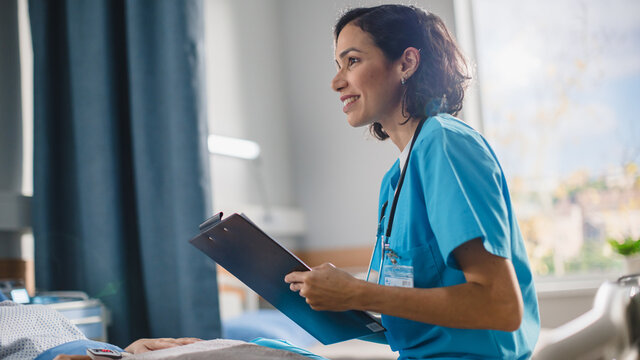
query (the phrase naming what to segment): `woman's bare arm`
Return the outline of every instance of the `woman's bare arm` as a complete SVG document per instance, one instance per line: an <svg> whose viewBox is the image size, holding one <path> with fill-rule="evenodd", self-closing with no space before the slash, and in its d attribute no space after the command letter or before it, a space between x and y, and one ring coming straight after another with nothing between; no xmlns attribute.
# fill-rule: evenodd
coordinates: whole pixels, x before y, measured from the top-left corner
<svg viewBox="0 0 640 360"><path fill-rule="evenodd" d="M290 289L300 292L313 309L340 311L351 309L365 310L446 327L515 331L520 327L523 311L523 302L513 266L509 260L492 254L486 251L480 239L474 239L458 247L453 253L465 276L467 283L453 286L427 289L386 286L369 283L355 278L329 264L324 264L307 272L297 272L289 274L284 280L291 284Z"/></svg>

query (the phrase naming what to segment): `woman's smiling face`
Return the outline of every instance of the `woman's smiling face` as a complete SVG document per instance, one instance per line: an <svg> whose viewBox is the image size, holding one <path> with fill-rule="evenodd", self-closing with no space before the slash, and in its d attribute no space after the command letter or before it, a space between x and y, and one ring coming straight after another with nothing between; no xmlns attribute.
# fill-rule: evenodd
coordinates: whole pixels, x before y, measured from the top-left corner
<svg viewBox="0 0 640 360"><path fill-rule="evenodd" d="M371 36L356 25L348 24L341 31L336 42L335 55L338 71L331 84L333 89L340 94L340 99L343 104L343 110L347 115L347 120L351 126L356 127L367 125L377 122L383 124L392 119L402 115L402 108L401 65L388 60L380 48L376 46Z"/></svg>

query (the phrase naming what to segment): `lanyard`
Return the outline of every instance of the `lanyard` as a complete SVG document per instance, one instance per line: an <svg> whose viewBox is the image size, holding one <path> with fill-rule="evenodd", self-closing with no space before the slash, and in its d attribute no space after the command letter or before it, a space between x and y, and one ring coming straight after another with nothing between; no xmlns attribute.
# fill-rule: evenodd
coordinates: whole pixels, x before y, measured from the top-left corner
<svg viewBox="0 0 640 360"><path fill-rule="evenodd" d="M386 233L382 236L383 240L381 244L380 265L377 271L382 271L382 266L385 252L390 249L388 242L388 238L390 237L397 204L399 196L403 183L413 146L416 140L421 128L425 121L423 118L419 123L414 133L410 146L408 155L402 170L394 196ZM372 268L372 262L378 246L379 238L374 248L371 260L367 272L366 281L369 281ZM385 216L385 212L388 204L387 200L382 206L379 222L379 226L381 226Z"/></svg>
<svg viewBox="0 0 640 360"><path fill-rule="evenodd" d="M400 176L397 187L395 192L393 201L389 217L386 233L384 237L384 243L386 247L388 239L391 235L392 227L395 215L395 213L399 197L403 184L409 161L411 155L412 149L423 124L424 124L425 120L426 119L422 119L417 126L412 139L407 157L402 170ZM383 215L387 203L383 204Z"/></svg>

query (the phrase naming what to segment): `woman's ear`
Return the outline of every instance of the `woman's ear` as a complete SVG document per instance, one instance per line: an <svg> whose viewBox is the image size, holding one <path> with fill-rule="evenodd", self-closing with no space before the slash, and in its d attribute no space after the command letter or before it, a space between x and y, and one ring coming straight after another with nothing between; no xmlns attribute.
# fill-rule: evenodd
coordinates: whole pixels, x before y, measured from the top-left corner
<svg viewBox="0 0 640 360"><path fill-rule="evenodd" d="M400 70L402 73L402 78L408 80L417 70L420 63L420 50L413 47L407 47L400 58Z"/></svg>

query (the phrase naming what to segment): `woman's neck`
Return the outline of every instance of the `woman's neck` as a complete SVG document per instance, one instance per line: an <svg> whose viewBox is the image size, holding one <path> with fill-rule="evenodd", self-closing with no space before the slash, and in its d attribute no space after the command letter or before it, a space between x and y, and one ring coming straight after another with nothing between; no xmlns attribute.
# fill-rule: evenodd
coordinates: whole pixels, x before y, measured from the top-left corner
<svg viewBox="0 0 640 360"><path fill-rule="evenodd" d="M392 141L398 148L401 152L406 147L413 136L416 128L419 122L414 119L404 119L401 121L389 121L383 125L383 129L389 136ZM407 122L403 124L404 121L408 121Z"/></svg>

